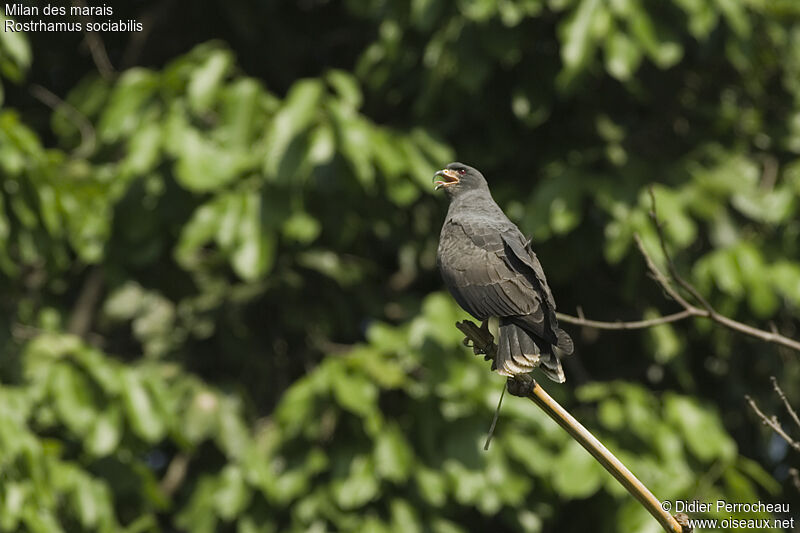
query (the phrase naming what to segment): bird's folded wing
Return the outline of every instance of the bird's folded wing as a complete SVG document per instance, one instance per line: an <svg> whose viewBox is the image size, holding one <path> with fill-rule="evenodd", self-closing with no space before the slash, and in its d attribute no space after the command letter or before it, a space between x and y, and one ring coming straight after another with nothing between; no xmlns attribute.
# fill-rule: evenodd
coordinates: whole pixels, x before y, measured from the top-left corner
<svg viewBox="0 0 800 533"><path fill-rule="evenodd" d="M500 234L503 242L513 254L514 257L526 265L535 277L549 307L555 319L555 311L556 307L553 295L547 283L545 275L540 263L536 255L531 248L529 243L524 242L522 235L519 231L506 231Z"/></svg>
<svg viewBox="0 0 800 533"><path fill-rule="evenodd" d="M549 329L553 336L553 343L566 354L571 354L574 348L573 343L568 334L558 327L558 322L555 314L556 308L555 301L546 279L544 272L536 255L530 247L530 242L525 242L521 233L515 227L513 231L505 231L501 233L502 239L508 250L508 255L513 267L517 270L524 270L514 262L521 262L526 270L533 274L538 289L543 296L545 303L544 307L547 314Z"/></svg>
<svg viewBox="0 0 800 533"><path fill-rule="evenodd" d="M453 223L452 232L459 232L441 252L447 256L445 263L449 267L442 270L445 280L455 298L468 312L481 319L491 316L504 317L525 315L533 322L541 323L545 320L541 296L531 280L522 273L515 271L506 259L504 242L498 232L472 228L467 232L461 224Z"/></svg>

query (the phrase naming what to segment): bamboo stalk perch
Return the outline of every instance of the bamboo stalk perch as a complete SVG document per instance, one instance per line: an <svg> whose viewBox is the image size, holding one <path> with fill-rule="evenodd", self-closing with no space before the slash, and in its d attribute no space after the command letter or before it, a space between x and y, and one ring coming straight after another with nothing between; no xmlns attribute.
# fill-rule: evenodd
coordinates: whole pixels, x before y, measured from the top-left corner
<svg viewBox="0 0 800 533"><path fill-rule="evenodd" d="M643 505L648 512L658 521L665 531L672 533L688 533L692 531L688 524L688 517L682 513L673 516L661 508L661 503L644 484L595 437L566 410L559 404L527 373L508 379L507 386L510 394L530 399L582 446ZM487 360L495 358L496 348L493 337L486 327L479 327L473 322L466 320L455 324L465 335L465 345L470 341L475 353L484 355Z"/></svg>

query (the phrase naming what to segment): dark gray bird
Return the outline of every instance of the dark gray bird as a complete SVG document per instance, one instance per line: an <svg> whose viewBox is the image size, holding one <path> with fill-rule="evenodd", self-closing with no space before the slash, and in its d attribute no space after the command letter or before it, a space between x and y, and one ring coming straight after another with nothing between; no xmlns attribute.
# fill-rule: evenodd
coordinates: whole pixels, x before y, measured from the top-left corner
<svg viewBox="0 0 800 533"><path fill-rule="evenodd" d="M573 352L573 341L559 326L555 315L556 305L543 271L530 243L493 200L486 181L480 171L455 161L435 174L435 190L443 189L451 203L441 231L437 255L437 263L446 286L459 305L477 319L484 321L493 316L499 318L499 337L497 355L493 368L503 375L512 376L529 372L537 366L551 379L560 383L566 381L558 354L567 355Z"/></svg>

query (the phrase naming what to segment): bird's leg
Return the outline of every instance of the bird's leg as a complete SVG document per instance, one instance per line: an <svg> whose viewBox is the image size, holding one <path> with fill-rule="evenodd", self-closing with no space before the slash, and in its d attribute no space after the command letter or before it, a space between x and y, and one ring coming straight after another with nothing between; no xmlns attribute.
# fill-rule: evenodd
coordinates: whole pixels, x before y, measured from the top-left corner
<svg viewBox="0 0 800 533"><path fill-rule="evenodd" d="M493 360L492 369L495 370L494 360L496 356L497 348L493 336L489 330L488 320L483 320L480 328L474 322L467 320L456 323L456 327L465 335L463 342L465 346L472 347L475 354L484 355L484 360ZM484 449L488 450L499 415L499 413L506 387L504 386L487 437ZM510 388L512 382L510 379L508 382Z"/></svg>
<svg viewBox="0 0 800 533"><path fill-rule="evenodd" d="M464 345L472 348L475 355L484 355L485 360L494 359L496 350L496 346L494 343L494 339L488 328L488 320L483 322L479 328L473 321L465 320L460 322L456 323L456 327L465 334Z"/></svg>
<svg viewBox="0 0 800 533"><path fill-rule="evenodd" d="M478 355L487 355L488 344L494 340L489 331L489 323L488 319L483 321L477 332L481 337L480 339L473 339L470 345L470 338L466 337L464 340L465 345L472 347L475 354ZM486 344L482 343L479 345L475 344L477 340L483 341L485 337L488 337L492 340L488 340Z"/></svg>
<svg viewBox="0 0 800 533"><path fill-rule="evenodd" d="M477 334L480 330L472 321L464 320L456 323L456 326L465 336L462 342L465 346L472 348L475 354L478 354L478 349L475 345L475 342Z"/></svg>
<svg viewBox="0 0 800 533"><path fill-rule="evenodd" d="M491 349L494 344L493 341L494 340L489 330L489 320L487 319L482 321L479 331L483 338L487 341L476 350L476 354L485 355L485 361L493 358L488 356L491 352Z"/></svg>

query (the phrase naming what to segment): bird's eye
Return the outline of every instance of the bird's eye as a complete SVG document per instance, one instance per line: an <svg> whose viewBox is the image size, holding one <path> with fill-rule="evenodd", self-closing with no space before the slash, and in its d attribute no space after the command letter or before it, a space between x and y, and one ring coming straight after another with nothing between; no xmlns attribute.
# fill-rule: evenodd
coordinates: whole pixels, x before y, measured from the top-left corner
<svg viewBox="0 0 800 533"><path fill-rule="evenodd" d="M466 169L461 168L463 169L458 169L458 173L463 176L466 172Z"/></svg>

